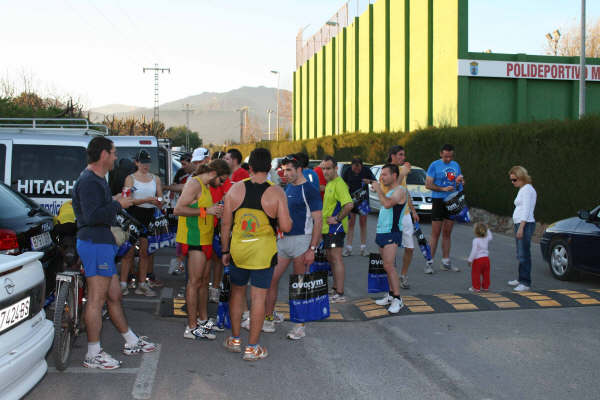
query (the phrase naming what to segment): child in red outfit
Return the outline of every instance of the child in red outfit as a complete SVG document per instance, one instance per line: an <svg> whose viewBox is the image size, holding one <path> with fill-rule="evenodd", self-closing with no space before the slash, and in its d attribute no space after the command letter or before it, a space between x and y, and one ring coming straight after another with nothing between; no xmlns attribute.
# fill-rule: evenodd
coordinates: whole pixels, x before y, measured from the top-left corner
<svg viewBox="0 0 600 400"><path fill-rule="evenodd" d="M473 240L472 249L468 259L469 266L471 267L472 287L469 288L470 291L478 292L481 290L488 290L490 285L490 264L488 248L488 244L492 239L492 235L487 226L483 223L476 223L474 226L474 233L476 237Z"/></svg>

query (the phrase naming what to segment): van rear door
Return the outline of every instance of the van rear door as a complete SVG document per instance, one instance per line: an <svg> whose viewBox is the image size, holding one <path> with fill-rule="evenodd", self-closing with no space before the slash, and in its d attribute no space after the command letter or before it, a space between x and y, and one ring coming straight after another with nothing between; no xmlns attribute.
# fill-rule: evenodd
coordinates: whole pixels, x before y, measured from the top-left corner
<svg viewBox="0 0 600 400"><path fill-rule="evenodd" d="M0 139L0 181L6 184L6 185L10 185L10 168L12 160L12 141L7 139Z"/></svg>

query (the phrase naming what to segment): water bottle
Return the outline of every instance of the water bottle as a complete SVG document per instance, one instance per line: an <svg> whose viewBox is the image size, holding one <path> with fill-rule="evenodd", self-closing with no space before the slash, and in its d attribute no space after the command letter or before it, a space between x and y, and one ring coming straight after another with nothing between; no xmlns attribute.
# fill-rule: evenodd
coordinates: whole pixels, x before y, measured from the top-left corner
<svg viewBox="0 0 600 400"><path fill-rule="evenodd" d="M428 262L432 259L431 254L431 250L429 245L422 231L418 222L414 222L414 232L417 238L418 243L421 251L424 257Z"/></svg>

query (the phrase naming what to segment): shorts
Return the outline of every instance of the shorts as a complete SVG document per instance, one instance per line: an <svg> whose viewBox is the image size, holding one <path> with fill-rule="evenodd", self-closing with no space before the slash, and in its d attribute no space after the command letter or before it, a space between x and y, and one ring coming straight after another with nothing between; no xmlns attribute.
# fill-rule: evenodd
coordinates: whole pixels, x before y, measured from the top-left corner
<svg viewBox="0 0 600 400"><path fill-rule="evenodd" d="M403 216L402 223L402 247L407 248L414 249L414 238L413 236L414 232L414 228L412 220L410 213L408 213Z"/></svg>
<svg viewBox="0 0 600 400"><path fill-rule="evenodd" d="M230 275L231 283L238 286L246 286L250 280L251 286L263 289L270 289L274 268L277 262L277 253L272 257L270 268L254 270L248 269L238 268L232 261L230 265Z"/></svg>
<svg viewBox="0 0 600 400"><path fill-rule="evenodd" d="M100 276L111 277L117 273L115 262L115 258L117 254L118 248L115 244L97 243L77 239L77 251L84 267L84 273L86 277Z"/></svg>
<svg viewBox="0 0 600 400"><path fill-rule="evenodd" d="M292 235L290 236L285 236L281 239L277 240L277 248L279 256L288 259L294 259L302 255L309 249L312 235Z"/></svg>
<svg viewBox="0 0 600 400"><path fill-rule="evenodd" d="M128 207L127 212L143 225L147 229L154 217L155 208L148 208L133 206L129 208ZM148 237L148 231L141 233L140 231L140 237Z"/></svg>
<svg viewBox="0 0 600 400"><path fill-rule="evenodd" d="M432 210L431 221L441 221L445 219L450 220L450 218L444 203L444 198L432 198Z"/></svg>
<svg viewBox="0 0 600 400"><path fill-rule="evenodd" d="M339 248L343 248L344 244L345 234L344 232L338 232L340 233L333 234L327 233L329 234L324 234L323 237L324 249Z"/></svg>
<svg viewBox="0 0 600 400"><path fill-rule="evenodd" d="M186 256L187 256L189 251L200 251L204 253L205 253L207 260L211 258L213 253L213 250L212 245L191 245L180 243L176 243L180 245L181 251L181 256L185 257Z"/></svg>
<svg viewBox="0 0 600 400"><path fill-rule="evenodd" d="M389 233L377 233L375 240L376 244L381 248L383 248L387 245L392 244L397 244L400 248L402 241L402 232L391 232Z"/></svg>

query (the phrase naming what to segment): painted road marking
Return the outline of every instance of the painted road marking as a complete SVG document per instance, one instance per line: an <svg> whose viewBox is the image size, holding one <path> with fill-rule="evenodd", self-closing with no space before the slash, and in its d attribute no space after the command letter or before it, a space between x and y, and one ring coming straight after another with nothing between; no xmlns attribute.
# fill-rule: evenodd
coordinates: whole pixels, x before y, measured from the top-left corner
<svg viewBox="0 0 600 400"><path fill-rule="evenodd" d="M600 305L600 289L587 289L579 291L563 289L520 292L485 292L459 294L445 293L430 295L402 296L405 307L397 315L406 315L422 313L440 313L466 311L472 311L561 307L596 306ZM324 321L343 321L366 320L390 316L387 310L387 306L380 306L375 303L375 298L366 297L353 300L346 304L336 304L330 306L330 317ZM167 308L170 314L162 316L173 316L182 317L187 315L185 311L185 300L181 298L168 299L173 308ZM274 309L283 314L286 320L289 320L289 302L277 302Z"/></svg>
<svg viewBox="0 0 600 400"><path fill-rule="evenodd" d="M111 370L102 370L97 368L75 367L69 367L63 371L59 371L54 367L48 367L48 373L61 373L59 374L71 373L80 374L78 373L88 374L92 373L111 374L136 374L139 372L139 368L119 368Z"/></svg>
<svg viewBox="0 0 600 400"><path fill-rule="evenodd" d="M161 346L157 344L157 349L153 352L147 353L143 353L141 365L140 365L132 391L132 395L134 399L147 399L151 398L153 384L155 379L157 368L160 356Z"/></svg>

